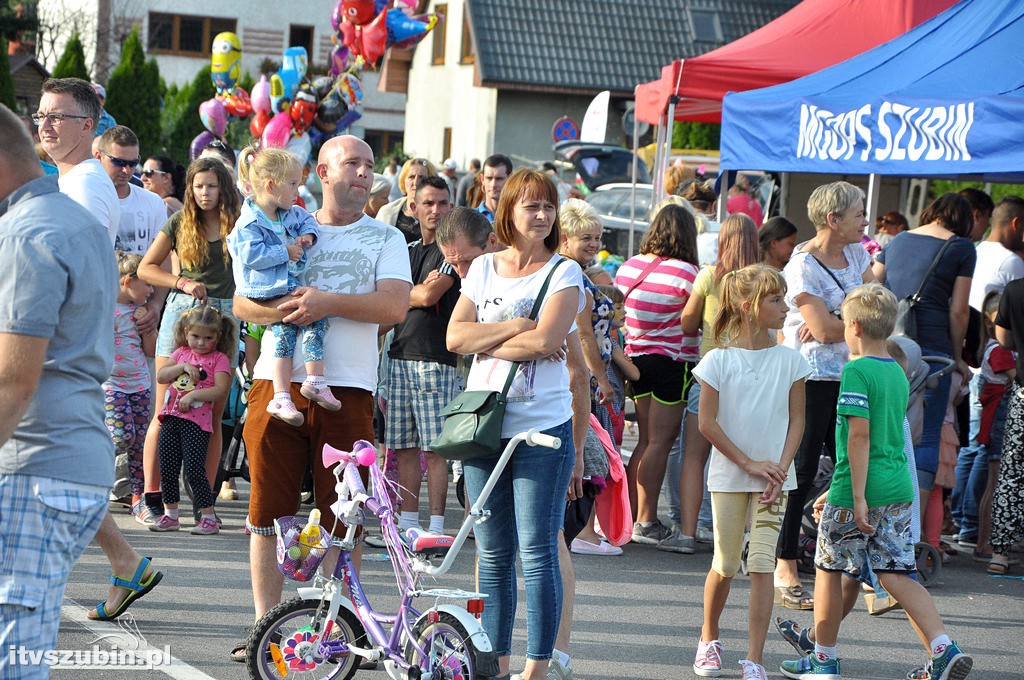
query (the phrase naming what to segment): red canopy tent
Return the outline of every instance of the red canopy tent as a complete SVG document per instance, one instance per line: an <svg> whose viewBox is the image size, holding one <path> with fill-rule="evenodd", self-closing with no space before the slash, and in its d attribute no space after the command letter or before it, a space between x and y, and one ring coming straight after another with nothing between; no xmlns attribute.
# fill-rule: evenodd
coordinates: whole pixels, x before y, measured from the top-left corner
<svg viewBox="0 0 1024 680"><path fill-rule="evenodd" d="M658 80L638 85L635 90L636 119L651 124L660 124L669 110L673 96L680 98L674 102L674 120L721 122L722 99L727 92L755 89L787 82L841 62L890 40L954 5L956 0L805 0L776 20L729 44L694 58L677 60L662 68L662 77Z"/></svg>

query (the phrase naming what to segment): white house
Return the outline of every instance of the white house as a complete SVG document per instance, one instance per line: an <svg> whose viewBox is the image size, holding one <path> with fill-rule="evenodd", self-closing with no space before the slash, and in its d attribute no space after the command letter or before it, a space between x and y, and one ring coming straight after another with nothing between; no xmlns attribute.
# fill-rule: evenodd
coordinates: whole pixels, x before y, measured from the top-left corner
<svg viewBox="0 0 1024 680"><path fill-rule="evenodd" d="M210 50L214 35L224 31L235 32L242 42L242 69L257 78L264 58L280 62L284 49L291 46L305 46L312 63L326 65L330 59L332 30L330 18L336 0L304 0L289 3L266 0L173 0L39 0L38 9L42 36L47 44L37 46L40 61L52 72L69 36L76 31L80 34L95 81L104 83L118 61L122 44L134 25L138 25L147 56L156 58L161 75L168 84L183 84L193 79L197 71L210 61ZM378 74L369 69L361 74L364 94L363 117L353 128L354 133L365 137L379 153L401 142L404 126L405 94L378 92Z"/></svg>
<svg viewBox="0 0 1024 680"><path fill-rule="evenodd" d="M592 98L605 89L612 93L607 142L627 142L621 123L636 84L658 78L662 66L677 58L695 56L736 39L769 22L798 3L794 0L557 0L430 0L428 10L444 18L411 57L392 50L384 68L387 88L407 88L405 151L437 160L453 157L463 169L470 158L501 152L521 161L551 159L552 127L561 116L569 116L579 125Z"/></svg>

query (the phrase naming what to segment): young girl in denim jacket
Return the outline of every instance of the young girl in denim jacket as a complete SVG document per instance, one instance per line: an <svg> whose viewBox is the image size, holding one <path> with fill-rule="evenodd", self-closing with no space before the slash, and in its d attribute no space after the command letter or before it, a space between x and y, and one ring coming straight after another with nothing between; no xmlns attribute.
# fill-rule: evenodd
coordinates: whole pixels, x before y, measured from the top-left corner
<svg viewBox="0 0 1024 680"><path fill-rule="evenodd" d="M228 239L236 281L236 294L255 300L270 300L290 294L302 284L301 278L307 266L307 251L319 237L316 219L295 203L302 180L302 166L292 154L281 149L264 149L255 153L248 162L248 180L253 195L245 200L235 227ZM290 425L300 426L305 420L292 401L289 389L292 373L292 361L299 331L302 335L302 351L306 377L300 389L301 394L329 410L338 411L341 404L333 395L324 378L323 357L323 341L328 322L323 318L307 326L283 323L273 324L269 327L275 338L273 383L275 394L266 411Z"/></svg>

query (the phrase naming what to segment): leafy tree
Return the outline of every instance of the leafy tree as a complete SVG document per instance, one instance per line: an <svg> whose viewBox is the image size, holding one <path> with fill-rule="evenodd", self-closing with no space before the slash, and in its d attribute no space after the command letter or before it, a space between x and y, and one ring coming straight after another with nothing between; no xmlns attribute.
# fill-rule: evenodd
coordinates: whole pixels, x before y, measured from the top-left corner
<svg viewBox="0 0 1024 680"><path fill-rule="evenodd" d="M8 40L2 35L0 35L0 104L4 104L13 111L16 111L16 102L8 52Z"/></svg>
<svg viewBox="0 0 1024 680"><path fill-rule="evenodd" d="M139 138L141 149L148 150L157 148L160 140L160 120L162 85L158 67L154 59L146 61L136 25L123 45L119 64L110 76L107 88L106 109L119 123L132 129Z"/></svg>
<svg viewBox="0 0 1024 680"><path fill-rule="evenodd" d="M204 130L199 114L199 105L214 96L215 92L211 79L210 66L206 65L200 70L192 81L180 87L177 91L169 90L161 117L161 145L166 154L185 166L189 159L189 147L193 139Z"/></svg>
<svg viewBox="0 0 1024 680"><path fill-rule="evenodd" d="M672 147L684 149L699 149L714 150L719 149L721 128L720 124L689 122L676 122L673 128L673 136Z"/></svg>
<svg viewBox="0 0 1024 680"><path fill-rule="evenodd" d="M8 51L9 41L20 41L22 32L34 30L36 23L34 12L27 12L20 6L15 6L10 2L0 3L0 103L7 105L11 110L16 110L16 101Z"/></svg>
<svg viewBox="0 0 1024 680"><path fill-rule="evenodd" d="M929 185L929 194L932 199L936 198L947 193L955 193L969 187L989 192L992 199L997 203L1007 196L1024 196L1024 185L1018 184L993 184L987 188L985 184L977 181L932 180Z"/></svg>
<svg viewBox="0 0 1024 680"><path fill-rule="evenodd" d="M76 77L88 81L92 79L87 68L83 45L79 35L76 31L68 41L62 54L52 74L54 78Z"/></svg>

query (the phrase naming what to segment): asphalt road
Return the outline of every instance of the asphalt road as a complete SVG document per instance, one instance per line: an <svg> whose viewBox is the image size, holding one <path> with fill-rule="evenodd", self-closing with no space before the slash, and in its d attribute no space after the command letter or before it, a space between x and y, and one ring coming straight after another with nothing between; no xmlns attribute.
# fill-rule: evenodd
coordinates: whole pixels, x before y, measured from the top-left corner
<svg viewBox="0 0 1024 680"><path fill-rule="evenodd" d="M227 652L253 618L247 552L248 539L243 532L247 486L242 483L242 500L218 504L225 531L215 536L151 533L121 509L116 516L129 541L143 554L152 556L165 576L160 586L130 609L136 632L163 662L168 652L172 661L151 670L83 669L54 670L52 678L176 678L187 680L246 678L244 667L227 659ZM703 580L711 560L710 546L702 546L696 555L688 556L659 552L652 546L628 545L621 557L575 556L577 574L576 613L572 649L576 678L669 679L694 677L691 666L700 627ZM992 578L966 554L952 560L931 592L951 634L976 659L972 678L1024 679L1024 580ZM842 627L839 650L845 678L894 680L924 660L924 654L902 611L871 618L861 602ZM106 596L109 568L100 549L91 545L73 571L67 590L58 645L58 650L110 649L108 635L127 636L117 625L87 622L84 611ZM726 678L740 678L739 660L745 653L747 578L737 577L722 623ZM372 602L380 608L394 604L395 584L387 562L365 561L361 576ZM445 586L472 588L473 557L470 543L451 573L440 582ZM778 662L792 657L792 649L772 630L766 649L766 664L772 678L780 678ZM521 668L525 645L525 622L521 594L513 670ZM810 623L811 613L777 609L776 613ZM458 506L453 497L449 505L449 528L458 521ZM383 670L358 672L356 678L387 678Z"/></svg>

